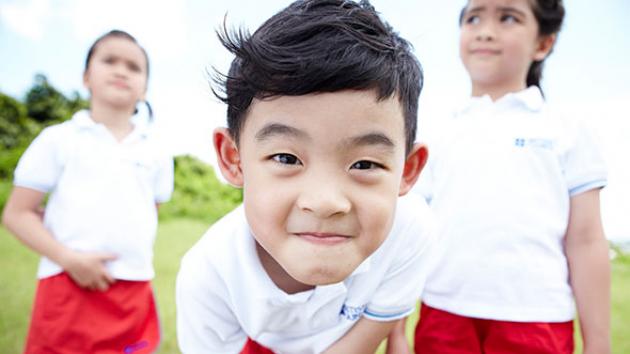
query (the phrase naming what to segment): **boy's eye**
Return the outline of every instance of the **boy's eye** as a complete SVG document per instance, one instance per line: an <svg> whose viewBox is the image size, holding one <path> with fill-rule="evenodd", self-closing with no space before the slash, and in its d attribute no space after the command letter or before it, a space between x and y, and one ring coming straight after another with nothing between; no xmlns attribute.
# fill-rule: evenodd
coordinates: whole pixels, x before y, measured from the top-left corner
<svg viewBox="0 0 630 354"><path fill-rule="evenodd" d="M379 164L374 162L365 160L361 160L354 163L351 167L351 169L367 170L368 169L382 168L382 165Z"/></svg>
<svg viewBox="0 0 630 354"><path fill-rule="evenodd" d="M272 159L277 162L281 164L294 165L300 165L302 164L300 160L295 156L291 154L283 153L279 153L281 154L276 154L272 156Z"/></svg>
<svg viewBox="0 0 630 354"><path fill-rule="evenodd" d="M103 63L104 62L108 64L111 64L115 62L115 59L112 57L106 57L103 59Z"/></svg>

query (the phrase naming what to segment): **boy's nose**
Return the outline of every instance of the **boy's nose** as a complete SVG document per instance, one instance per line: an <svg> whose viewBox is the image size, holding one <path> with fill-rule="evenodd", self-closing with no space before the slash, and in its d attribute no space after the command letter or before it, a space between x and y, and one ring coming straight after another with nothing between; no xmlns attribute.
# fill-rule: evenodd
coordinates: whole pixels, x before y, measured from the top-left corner
<svg viewBox="0 0 630 354"><path fill-rule="evenodd" d="M307 187L303 189L298 198L297 205L301 210L315 215L321 218L327 218L336 215L342 215L348 213L351 209L351 203L339 186L332 183L328 183L325 185L320 185L312 187Z"/></svg>

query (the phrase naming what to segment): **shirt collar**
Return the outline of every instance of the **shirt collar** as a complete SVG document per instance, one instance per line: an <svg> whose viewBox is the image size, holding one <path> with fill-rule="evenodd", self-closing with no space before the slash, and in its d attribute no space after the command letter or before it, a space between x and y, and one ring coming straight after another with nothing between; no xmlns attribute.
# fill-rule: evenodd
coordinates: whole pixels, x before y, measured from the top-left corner
<svg viewBox="0 0 630 354"><path fill-rule="evenodd" d="M89 110L81 110L76 112L71 119L80 129L95 129L100 126L105 128L103 124L95 122L91 117ZM142 138L146 138L148 133L149 124L148 119L146 119L137 114L131 117L131 122L134 127L132 132L123 140L126 140L136 135Z"/></svg>
<svg viewBox="0 0 630 354"><path fill-rule="evenodd" d="M541 110L544 104L544 99L540 90L537 86L531 86L523 90L517 92L509 93L493 102L489 95L484 95L480 97L472 97L470 98L456 110L456 115L467 113L473 110L484 108L488 108L493 106L498 107L507 107L514 108L521 107L534 112Z"/></svg>
<svg viewBox="0 0 630 354"><path fill-rule="evenodd" d="M537 86L531 86L518 92L508 94L498 100L497 103L503 104L504 103L511 106L515 106L520 105L526 108L531 111L538 111L542 108L544 103L544 99L540 90Z"/></svg>

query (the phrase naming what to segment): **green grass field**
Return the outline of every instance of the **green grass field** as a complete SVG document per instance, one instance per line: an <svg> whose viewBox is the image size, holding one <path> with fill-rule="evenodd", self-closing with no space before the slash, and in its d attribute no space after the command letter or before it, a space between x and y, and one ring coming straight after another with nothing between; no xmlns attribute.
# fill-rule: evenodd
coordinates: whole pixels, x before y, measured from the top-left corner
<svg viewBox="0 0 630 354"><path fill-rule="evenodd" d="M30 310L36 282L35 275L38 256L21 245L4 229L0 227L0 353L21 353L29 319ZM155 265L157 276L154 281L162 326L163 338L159 353L163 354L178 353L175 335L175 316L174 281L179 265L179 260L185 252L205 231L208 225L198 221L179 219L163 222L160 226L155 253ZM616 258L612 265L613 272L612 291L612 325L613 353L618 354L630 353L630 291L630 256ZM407 333L411 339L413 325L417 318L417 312L408 321Z"/></svg>

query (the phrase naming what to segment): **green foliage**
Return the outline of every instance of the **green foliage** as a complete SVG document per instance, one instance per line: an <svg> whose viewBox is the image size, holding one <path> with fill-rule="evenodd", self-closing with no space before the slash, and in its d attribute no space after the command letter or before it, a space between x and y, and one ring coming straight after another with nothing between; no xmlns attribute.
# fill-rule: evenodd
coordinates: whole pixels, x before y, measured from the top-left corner
<svg viewBox="0 0 630 354"><path fill-rule="evenodd" d="M6 180L0 179L0 214L2 213L4 206L8 200L9 194L12 188L12 183L8 180Z"/></svg>
<svg viewBox="0 0 630 354"><path fill-rule="evenodd" d="M35 82L33 86L27 93L25 103L28 110L28 115L37 121L46 125L61 122L70 118L76 111L89 107L89 102L81 98L76 91L70 99L66 97L51 85L49 83L45 75L38 73L35 77Z"/></svg>
<svg viewBox="0 0 630 354"><path fill-rule="evenodd" d="M610 248L613 255L614 253L615 259L618 263L622 263L626 265L630 266L630 253L628 253L628 243L626 242L625 244L619 245L611 243L610 244ZM624 246L626 247L621 247Z"/></svg>
<svg viewBox="0 0 630 354"><path fill-rule="evenodd" d="M2 150L2 154L0 154L0 181L8 180L12 178L12 173L16 166L20 156L41 128L34 120L27 116L27 109L23 104L12 98L0 92L0 150ZM6 195L4 189L0 189L0 210L6 200Z"/></svg>
<svg viewBox="0 0 630 354"><path fill-rule="evenodd" d="M89 108L89 102L82 98L76 91L69 99L52 86L44 75L39 74L35 76L34 84L28 92L24 103L0 92L0 152L0 210L2 210L10 191L13 172L21 156L30 143L41 130L45 126L61 122L71 117L77 110Z"/></svg>
<svg viewBox="0 0 630 354"><path fill-rule="evenodd" d="M181 217L188 217L211 222L215 221L241 203L243 194L240 190L224 184L218 180L212 167L191 156L180 156L175 158L175 185L172 199L160 208L160 218Z"/></svg>
<svg viewBox="0 0 630 354"><path fill-rule="evenodd" d="M27 116L27 109L23 104L12 98L0 92L0 148L5 151L21 145L26 141L30 141L39 129L37 125L32 119Z"/></svg>

